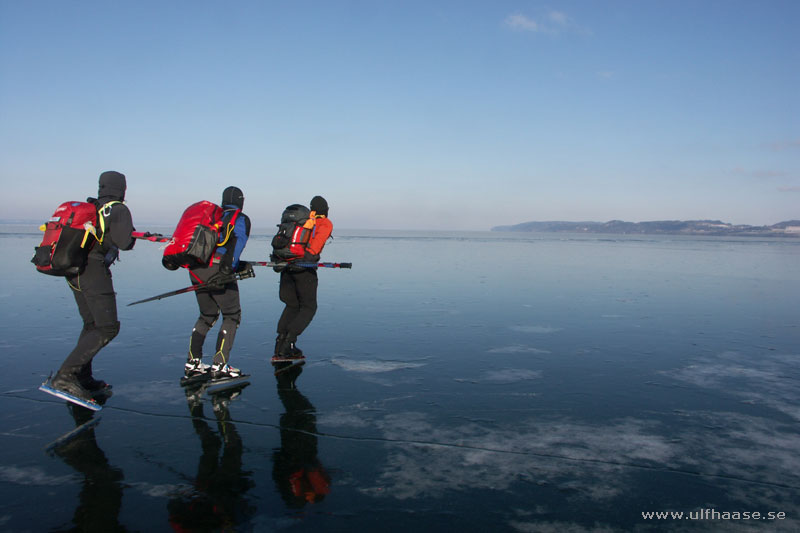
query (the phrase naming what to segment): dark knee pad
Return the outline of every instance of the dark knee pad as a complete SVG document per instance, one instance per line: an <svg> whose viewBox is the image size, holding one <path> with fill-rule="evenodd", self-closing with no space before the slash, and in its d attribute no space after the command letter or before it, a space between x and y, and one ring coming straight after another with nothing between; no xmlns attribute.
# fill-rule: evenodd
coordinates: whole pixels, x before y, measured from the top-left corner
<svg viewBox="0 0 800 533"><path fill-rule="evenodd" d="M112 339L116 337L120 330L120 322L118 321L110 325L101 326L96 328L101 335L101 341L103 346L109 343Z"/></svg>
<svg viewBox="0 0 800 533"><path fill-rule="evenodd" d="M232 324L235 328L240 324L241 318L241 309L235 313L225 314L223 316L223 327L231 327Z"/></svg>
<svg viewBox="0 0 800 533"><path fill-rule="evenodd" d="M215 324L219 315L200 315L200 316L195 324L193 332L195 331L204 337L208 332Z"/></svg>

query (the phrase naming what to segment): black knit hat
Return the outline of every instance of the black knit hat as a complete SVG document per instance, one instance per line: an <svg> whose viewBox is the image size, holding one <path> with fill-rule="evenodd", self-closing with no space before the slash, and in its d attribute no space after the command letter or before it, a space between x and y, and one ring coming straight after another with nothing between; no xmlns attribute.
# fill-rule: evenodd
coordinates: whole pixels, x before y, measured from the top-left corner
<svg viewBox="0 0 800 533"><path fill-rule="evenodd" d="M222 206L233 205L239 209L243 209L244 197L243 192L237 187L233 186L229 186L223 191L222 198Z"/></svg>
<svg viewBox="0 0 800 533"><path fill-rule="evenodd" d="M315 196L311 201L310 206L311 210L316 212L317 215L327 216L329 208L327 201L323 197L319 196Z"/></svg>

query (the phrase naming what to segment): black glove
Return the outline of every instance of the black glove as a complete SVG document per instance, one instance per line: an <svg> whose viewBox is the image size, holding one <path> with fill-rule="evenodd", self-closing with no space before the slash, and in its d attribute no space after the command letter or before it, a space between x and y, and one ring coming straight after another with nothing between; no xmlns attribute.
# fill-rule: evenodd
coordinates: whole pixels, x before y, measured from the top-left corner
<svg viewBox="0 0 800 533"><path fill-rule="evenodd" d="M231 268L223 269L221 266L218 272L214 274L206 281L205 285L210 288L221 288L228 284L236 279L233 272Z"/></svg>
<svg viewBox="0 0 800 533"><path fill-rule="evenodd" d="M320 258L320 255L316 254L312 254L308 252L305 252L305 253L301 261L301 262L308 263L315 263L319 262Z"/></svg>
<svg viewBox="0 0 800 533"><path fill-rule="evenodd" d="M252 264L246 261L240 261L237 268L237 279L247 279L255 276L255 272Z"/></svg>

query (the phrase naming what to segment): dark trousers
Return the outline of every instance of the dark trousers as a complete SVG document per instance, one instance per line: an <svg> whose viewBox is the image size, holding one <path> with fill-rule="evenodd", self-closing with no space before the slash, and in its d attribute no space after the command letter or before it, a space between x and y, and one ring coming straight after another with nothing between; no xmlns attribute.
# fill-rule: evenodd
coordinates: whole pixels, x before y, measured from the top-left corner
<svg viewBox="0 0 800 533"><path fill-rule="evenodd" d="M280 300L286 305L278 322L277 331L278 335L287 335L290 341L294 341L305 329L309 325L317 310L317 295L318 281L317 272L312 269L305 269L294 273L288 269L281 272L279 294Z"/></svg>
<svg viewBox="0 0 800 533"><path fill-rule="evenodd" d="M84 325L75 347L62 364L60 371L67 374L74 374L84 378L92 375L91 363L94 356L119 333L120 326L117 317L116 299L110 270L106 267L102 259L90 256L87 266L80 275L66 277L73 294Z"/></svg>
<svg viewBox="0 0 800 533"><path fill-rule="evenodd" d="M195 324L191 337L189 358L201 358L203 343L209 331L214 325L221 312L223 319L218 335L213 363L219 365L228 363L236 332L241 319L241 309L237 282L235 280L220 288L208 291L204 290L195 292L200 314ZM193 284L207 281L210 277L219 272L219 265L215 264L210 267L193 269L190 278Z"/></svg>

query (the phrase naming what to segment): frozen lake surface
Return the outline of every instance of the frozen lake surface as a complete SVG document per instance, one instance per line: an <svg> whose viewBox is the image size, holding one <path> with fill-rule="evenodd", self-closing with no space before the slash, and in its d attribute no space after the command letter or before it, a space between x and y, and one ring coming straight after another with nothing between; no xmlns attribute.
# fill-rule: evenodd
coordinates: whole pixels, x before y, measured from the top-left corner
<svg viewBox="0 0 800 533"><path fill-rule="evenodd" d="M336 231L322 259L353 262L353 270L320 269L319 314L298 342L309 358L295 382L276 378L269 363L279 314L277 274L262 268L255 279L240 281L243 315L231 362L252 375L251 384L232 398L187 395L178 383L198 308L191 294L126 308L126 303L187 285L187 274L163 269L158 245L142 241L113 268L122 332L94 360L95 375L114 384L114 397L93 417L36 389L72 348L82 326L65 280L38 274L29 260L41 234L5 225L0 238L8 259L0 292L4 370L1 379L0 529L7 531L91 530L360 531L438 531L799 530L800 516L800 239L746 239L538 234L370 232ZM269 240L265 233L252 237L242 257L264 261ZM643 512L684 512L684 518L646 519ZM52 443L83 422L88 428L70 441ZM207 338L206 353L212 352L216 329Z"/></svg>

